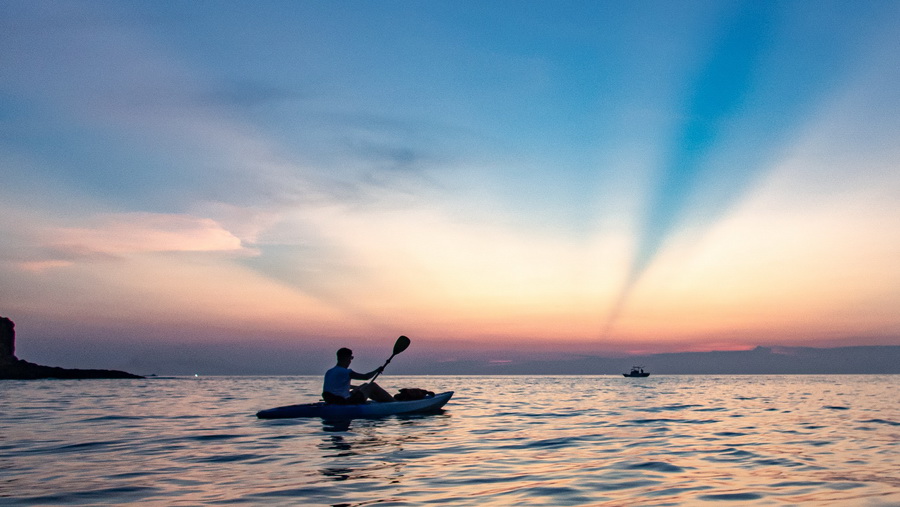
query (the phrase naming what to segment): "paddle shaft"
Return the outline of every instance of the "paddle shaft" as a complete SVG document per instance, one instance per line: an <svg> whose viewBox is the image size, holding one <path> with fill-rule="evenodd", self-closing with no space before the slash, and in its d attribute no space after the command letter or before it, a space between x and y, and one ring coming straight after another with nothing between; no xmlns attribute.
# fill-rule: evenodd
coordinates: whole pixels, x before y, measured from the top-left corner
<svg viewBox="0 0 900 507"><path fill-rule="evenodd" d="M392 354L392 356L386 361L382 367L382 370L387 366L396 354ZM380 371L374 375L369 381L370 382L374 382L374 381L381 373L381 371Z"/></svg>
<svg viewBox="0 0 900 507"><path fill-rule="evenodd" d="M395 343L393 353L384 364L381 368L382 371L391 361L396 355L402 352L407 349L411 341L405 336L400 336ZM373 382L381 374L381 370L370 379L370 382Z"/></svg>

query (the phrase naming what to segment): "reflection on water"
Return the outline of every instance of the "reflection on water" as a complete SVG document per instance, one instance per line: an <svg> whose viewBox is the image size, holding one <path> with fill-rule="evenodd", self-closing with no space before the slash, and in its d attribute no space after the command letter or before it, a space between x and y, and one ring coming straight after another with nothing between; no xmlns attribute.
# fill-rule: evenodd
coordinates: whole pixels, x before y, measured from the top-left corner
<svg viewBox="0 0 900 507"><path fill-rule="evenodd" d="M418 505L436 503L457 505L692 505L727 502L743 505L900 505L900 405L897 394L900 376L797 376L675 377L656 376L642 379L610 377L393 377L404 385L457 392L442 414L352 421L292 420L259 421L253 414L261 408L311 401L321 379L310 377L172 379L121 381L52 381L4 383L0 396L0 505L64 505L141 503L205 505L223 503L303 505Z"/></svg>
<svg viewBox="0 0 900 507"><path fill-rule="evenodd" d="M351 425L352 420L344 419L337 419L335 420L324 420L322 430L329 433L336 432L348 432Z"/></svg>
<svg viewBox="0 0 900 507"><path fill-rule="evenodd" d="M358 480L379 480L391 485L397 485L403 482L403 470L408 460L398 458L407 454L407 450L423 439L427 441L437 435L437 431L423 429L422 420L437 418L449 418L445 411L436 414L422 415L403 415L389 418L323 421L323 440L318 446L325 465L319 470L323 477L335 481ZM393 461L386 461L384 457L394 457Z"/></svg>

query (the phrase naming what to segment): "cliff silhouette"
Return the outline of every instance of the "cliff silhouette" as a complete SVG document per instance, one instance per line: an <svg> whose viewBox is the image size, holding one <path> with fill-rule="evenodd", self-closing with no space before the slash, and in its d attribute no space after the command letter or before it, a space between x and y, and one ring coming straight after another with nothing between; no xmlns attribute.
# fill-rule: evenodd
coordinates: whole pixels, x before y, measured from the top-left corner
<svg viewBox="0 0 900 507"><path fill-rule="evenodd" d="M144 377L122 371L97 369L72 369L40 365L19 359L15 355L15 323L7 317L0 317L0 380L8 379L25 380L50 378L63 379L138 379Z"/></svg>

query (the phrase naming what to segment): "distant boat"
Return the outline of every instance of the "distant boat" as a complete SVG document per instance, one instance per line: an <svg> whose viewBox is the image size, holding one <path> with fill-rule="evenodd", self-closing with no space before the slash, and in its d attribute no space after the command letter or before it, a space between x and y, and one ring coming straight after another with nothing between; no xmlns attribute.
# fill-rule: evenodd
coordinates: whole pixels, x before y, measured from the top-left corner
<svg viewBox="0 0 900 507"><path fill-rule="evenodd" d="M648 377L650 374L644 371L642 366L633 366L630 373L624 373L623 376L626 377Z"/></svg>

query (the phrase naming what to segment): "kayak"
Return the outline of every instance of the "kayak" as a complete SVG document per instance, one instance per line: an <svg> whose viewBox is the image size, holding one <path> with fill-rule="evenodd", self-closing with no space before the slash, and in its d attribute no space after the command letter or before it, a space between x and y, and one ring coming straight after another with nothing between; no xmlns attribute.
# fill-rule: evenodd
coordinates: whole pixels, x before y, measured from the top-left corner
<svg viewBox="0 0 900 507"><path fill-rule="evenodd" d="M326 419L345 419L381 417L399 414L424 413L437 411L447 403L453 395L453 390L417 400L386 402L382 403L371 401L363 404L349 405L327 404L323 402L285 406L259 411L257 417L263 419L318 417Z"/></svg>

